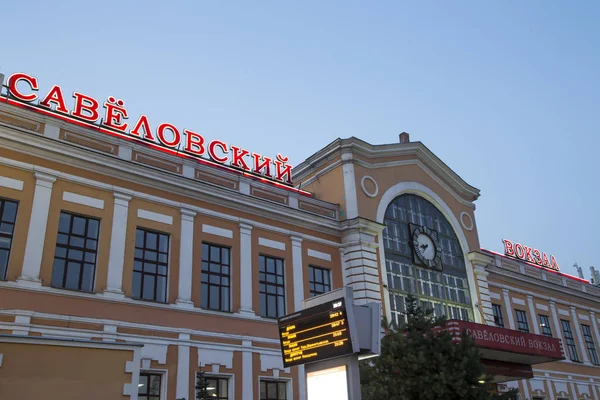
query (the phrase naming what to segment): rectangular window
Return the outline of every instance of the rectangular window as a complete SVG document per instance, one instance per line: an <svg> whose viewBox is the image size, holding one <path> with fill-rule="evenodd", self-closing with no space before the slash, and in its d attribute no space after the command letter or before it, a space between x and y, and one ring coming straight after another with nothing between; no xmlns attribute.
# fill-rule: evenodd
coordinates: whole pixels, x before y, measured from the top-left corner
<svg viewBox="0 0 600 400"><path fill-rule="evenodd" d="M597 352L595 348L595 344L592 335L591 330L589 325L582 324L582 330L587 349L590 357L591 362L596 365L600 364Z"/></svg>
<svg viewBox="0 0 600 400"><path fill-rule="evenodd" d="M0 280L6 279L8 264L12 242L17 211L17 202L1 199L0 200Z"/></svg>
<svg viewBox="0 0 600 400"><path fill-rule="evenodd" d="M167 279L169 252L169 235L138 228L137 227L136 234L132 290L132 297L139 299L166 303L167 285Z"/></svg>
<svg viewBox="0 0 600 400"><path fill-rule="evenodd" d="M539 314L539 320L541 329L541 333L545 336L549 337L553 337L549 319L546 315Z"/></svg>
<svg viewBox="0 0 600 400"><path fill-rule="evenodd" d="M517 326L519 331L524 332L529 332L529 328L527 319L526 312L521 310L515 310L516 315L517 319Z"/></svg>
<svg viewBox="0 0 600 400"><path fill-rule="evenodd" d="M259 260L259 282L260 304L260 313L261 317L274 318L285 315L285 290L283 264L283 260L281 259L260 255Z"/></svg>
<svg viewBox="0 0 600 400"><path fill-rule="evenodd" d="M230 312L230 248L226 247L203 243L202 248L201 303L201 308Z"/></svg>
<svg viewBox="0 0 600 400"><path fill-rule="evenodd" d="M282 381L260 380L260 400L287 400L287 383Z"/></svg>
<svg viewBox="0 0 600 400"><path fill-rule="evenodd" d="M503 317L502 312L502 308L501 306L496 304L492 304L492 307L494 319L494 323L499 327L504 327Z"/></svg>
<svg viewBox="0 0 600 400"><path fill-rule="evenodd" d="M56 287L89 292L93 291L97 253L97 247L100 221L96 219L63 212L61 211L51 280L51 286Z"/></svg>
<svg viewBox="0 0 600 400"><path fill-rule="evenodd" d="M309 266L309 283L310 295L311 297L331 291L331 286L330 271L331 270L317 267Z"/></svg>
<svg viewBox="0 0 600 400"><path fill-rule="evenodd" d="M221 400L229 400L228 391L228 379L220 377L209 377L206 379L207 385L207 392L210 399Z"/></svg>
<svg viewBox="0 0 600 400"><path fill-rule="evenodd" d="M580 362L577 351L576 346L569 321L565 320L561 320L561 323L569 355L569 358L573 361Z"/></svg>
<svg viewBox="0 0 600 400"><path fill-rule="evenodd" d="M138 400L160 400L162 385L162 375L157 373L140 372L140 377L138 387Z"/></svg>

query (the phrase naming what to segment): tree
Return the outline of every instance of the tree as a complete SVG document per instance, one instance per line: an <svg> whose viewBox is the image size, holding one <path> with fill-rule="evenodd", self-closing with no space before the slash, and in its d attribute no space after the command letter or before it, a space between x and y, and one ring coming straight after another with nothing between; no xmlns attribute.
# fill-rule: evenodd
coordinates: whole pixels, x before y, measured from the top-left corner
<svg viewBox="0 0 600 400"><path fill-rule="evenodd" d="M199 371L196 376L196 383L195 387L196 391L196 399L199 400L208 400L210 399L207 388L208 388L208 382L206 378L205 374L203 371Z"/></svg>
<svg viewBox="0 0 600 400"><path fill-rule="evenodd" d="M444 325L445 319L432 317L431 311L422 309L414 296L410 295L406 299L407 309L407 323L399 328L390 326L384 321L384 327L387 333L382 340L380 357L363 360L360 365L362 400L489 400L493 398L486 385L481 381L486 379L478 350L473 345L473 339L463 332L461 341L457 343L452 341L452 337L449 332L438 328ZM507 400L509 395L503 395Z"/></svg>

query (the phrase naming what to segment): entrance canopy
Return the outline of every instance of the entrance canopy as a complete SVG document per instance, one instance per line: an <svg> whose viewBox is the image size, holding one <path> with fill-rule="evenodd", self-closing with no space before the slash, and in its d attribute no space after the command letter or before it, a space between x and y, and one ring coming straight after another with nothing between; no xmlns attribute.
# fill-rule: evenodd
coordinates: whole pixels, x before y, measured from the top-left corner
<svg viewBox="0 0 600 400"><path fill-rule="evenodd" d="M463 330L474 339L475 346L479 349L482 356L482 362L486 368L486 372L492 376L494 382L502 382L511 380L529 378L533 378L532 365L565 359L563 349L559 339L487 325L458 320L449 320L446 324L446 328L453 336L453 341L457 342L462 340L461 335Z"/></svg>

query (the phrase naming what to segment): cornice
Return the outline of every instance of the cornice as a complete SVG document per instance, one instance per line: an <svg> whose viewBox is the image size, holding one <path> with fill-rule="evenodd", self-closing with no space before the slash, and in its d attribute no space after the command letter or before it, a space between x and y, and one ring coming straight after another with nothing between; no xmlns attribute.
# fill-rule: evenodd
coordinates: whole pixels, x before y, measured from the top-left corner
<svg viewBox="0 0 600 400"><path fill-rule="evenodd" d="M109 157L102 153L65 142L56 140L36 133L20 130L15 134L12 127L5 129L0 128L0 138L4 139L2 144L4 148L84 170L169 192L175 194L220 206L226 203L231 209L269 219L277 218L281 222L335 236L339 236L340 232L339 222L306 211L300 210L265 199L261 199L209 183L196 180L116 157Z"/></svg>

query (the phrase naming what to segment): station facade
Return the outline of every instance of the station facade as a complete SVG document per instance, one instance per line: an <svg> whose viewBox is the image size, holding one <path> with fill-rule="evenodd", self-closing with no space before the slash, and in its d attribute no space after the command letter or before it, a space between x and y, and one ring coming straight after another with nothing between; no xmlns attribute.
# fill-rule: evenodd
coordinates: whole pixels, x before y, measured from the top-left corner
<svg viewBox="0 0 600 400"><path fill-rule="evenodd" d="M300 310L304 299L345 286L352 287L355 303L381 302L387 320L400 322L407 293L417 294L422 305L454 320L469 321L509 339L531 344L520 349L505 343L482 344L501 391L516 386L526 399L600 399L600 385L597 349L600 290L588 282L535 263L481 249L474 212L479 190L465 182L422 143L412 141L404 132L396 143L375 146L356 138L337 139L291 170L284 156L268 157L167 124L153 125L148 117L129 118L123 102L110 97L102 109L96 99L76 92L74 104L68 104L58 85L38 97L38 81L30 75L16 74L7 79L0 100L0 390L12 399L51 398L193 399L196 372L204 370L209 378L209 390L215 399L285 400L307 397L303 366L283 368L276 318ZM543 346L559 343L562 357L557 357Z"/></svg>

